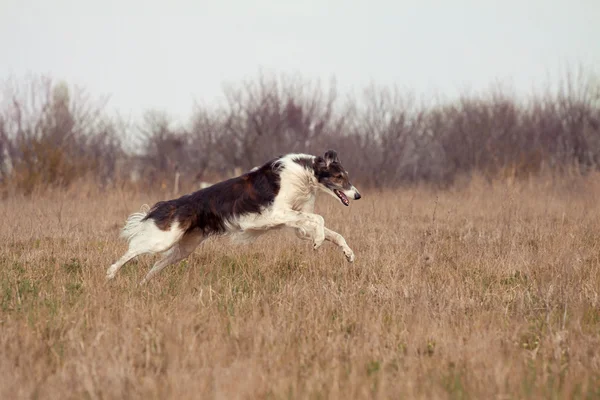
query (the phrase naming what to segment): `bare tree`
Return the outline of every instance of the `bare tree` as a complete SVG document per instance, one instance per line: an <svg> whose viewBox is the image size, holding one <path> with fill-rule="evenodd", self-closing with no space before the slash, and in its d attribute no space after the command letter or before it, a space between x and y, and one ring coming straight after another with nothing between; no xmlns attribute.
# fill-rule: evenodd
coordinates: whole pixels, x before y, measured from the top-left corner
<svg viewBox="0 0 600 400"><path fill-rule="evenodd" d="M465 94L457 100L429 104L419 103L414 93L395 87L370 86L361 97L340 101L334 80L326 86L294 76L268 76L261 74L255 79L224 87L225 102L213 108L197 107L187 124L178 126L169 116L158 111L148 111L137 128L140 141L126 152L124 137L128 130L125 124L104 112L104 99L94 99L82 90L44 77L31 79L24 84L14 79L6 81L0 93L0 182L28 192L43 186L67 186L87 176L104 185L130 177L119 174L117 165L126 165L125 171L139 170L143 186L171 188L176 173L181 179L181 188L195 187L200 180L216 180L253 167L278 155L289 152L308 152L316 155L329 148L336 148L351 170L353 180L364 185L387 187L418 181L447 186L459 178L481 173L491 180L500 177L527 177L545 170L560 173L576 169L580 174L598 168L600 160L600 82L595 75L579 69L576 74L568 74L555 91L532 95L525 102L500 85L478 94Z"/></svg>

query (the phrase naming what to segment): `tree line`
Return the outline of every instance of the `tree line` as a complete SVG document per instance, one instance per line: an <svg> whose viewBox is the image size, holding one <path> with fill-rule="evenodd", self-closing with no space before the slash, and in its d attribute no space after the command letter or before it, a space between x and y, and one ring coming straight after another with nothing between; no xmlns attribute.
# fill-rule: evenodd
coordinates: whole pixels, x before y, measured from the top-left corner
<svg viewBox="0 0 600 400"><path fill-rule="evenodd" d="M567 172L587 173L600 165L600 83L594 75L580 71L566 75L553 89L521 98L500 86L481 93L465 94L451 101L421 102L414 93L394 87L370 86L355 98L339 96L334 83L323 85L294 76L263 76L224 88L225 102L212 107L196 106L189 121L179 126L165 113L148 111L142 120L130 123L106 111L106 99L91 96L86 90L44 77L5 80L0 91L0 186L27 194L38 188L71 186L83 180L90 180L104 188L130 184L151 189L170 185L175 175L181 177L183 191L195 190L201 181L213 182L250 169L280 154L291 152L323 153L328 148L336 149L354 181L364 186L389 187L422 182L447 187L457 180L479 174L489 179L516 179L546 172L556 174Z"/></svg>

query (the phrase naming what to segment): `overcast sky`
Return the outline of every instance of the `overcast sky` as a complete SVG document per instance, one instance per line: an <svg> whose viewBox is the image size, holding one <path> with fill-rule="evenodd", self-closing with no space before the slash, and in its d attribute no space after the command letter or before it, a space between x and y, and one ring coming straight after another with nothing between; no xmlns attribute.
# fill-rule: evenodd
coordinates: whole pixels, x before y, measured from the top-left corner
<svg viewBox="0 0 600 400"><path fill-rule="evenodd" d="M497 80L511 82L519 92L525 92L554 76L568 65L600 66L600 0L501 0L394 1L376 0L360 1L266 0L194 1L164 0L0 0L0 80L10 76L25 77L28 73L45 74L83 86L95 95L110 94L110 107L135 116L150 108L164 110L180 117L189 115L195 99L209 104L219 98L223 84L257 76L260 68L278 73L299 73L308 79L336 77L340 90L358 92L371 82L382 84L394 83L426 96L436 91L450 97L465 88L482 89Z"/></svg>

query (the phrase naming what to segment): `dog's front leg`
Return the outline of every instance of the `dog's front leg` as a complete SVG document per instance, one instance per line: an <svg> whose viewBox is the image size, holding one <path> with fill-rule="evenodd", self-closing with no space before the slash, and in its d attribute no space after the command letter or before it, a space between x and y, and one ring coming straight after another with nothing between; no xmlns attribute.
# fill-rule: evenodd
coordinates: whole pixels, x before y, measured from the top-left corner
<svg viewBox="0 0 600 400"><path fill-rule="evenodd" d="M322 216L315 214L308 214L310 217L315 230L315 233L313 239L313 247L316 251L320 247L325 240L326 237L325 234L324 218Z"/></svg>
<svg viewBox="0 0 600 400"><path fill-rule="evenodd" d="M316 251L322 244L326 238L324 222L324 218L318 214L306 213L301 213L302 216L314 227L313 247Z"/></svg>
<svg viewBox="0 0 600 400"><path fill-rule="evenodd" d="M325 227L324 229L325 235L325 239L334 243L340 247L344 253L348 261L352 263L355 258L355 256L351 248L347 244L345 238L340 234L332 230Z"/></svg>
<svg viewBox="0 0 600 400"><path fill-rule="evenodd" d="M314 244L315 249L319 248L325 240L325 234L324 221L323 217L317 214L292 210L276 210L275 212L261 216L260 218L244 222L241 226L242 231L251 229L256 230L268 230L280 226L285 226L296 229L297 235L304 239L312 239Z"/></svg>
<svg viewBox="0 0 600 400"><path fill-rule="evenodd" d="M321 246L325 239L325 235L324 218L317 214L300 211L290 210L284 210L286 211L281 211L272 218L281 222L288 227L295 228L298 236L305 239L313 239L313 246L315 250Z"/></svg>
<svg viewBox="0 0 600 400"><path fill-rule="evenodd" d="M279 218L281 218L286 226L296 228L297 235L303 239L307 239L311 238L313 241L313 246L315 250L319 248L325 240L325 235L324 218L317 214L307 212L291 210L286 210L280 214Z"/></svg>
<svg viewBox="0 0 600 400"><path fill-rule="evenodd" d="M319 223L315 223L314 221L309 221L305 220L289 224L289 226L294 226L297 237L303 240L312 240L315 249L319 248L322 244L326 238L325 229L323 224L322 228Z"/></svg>

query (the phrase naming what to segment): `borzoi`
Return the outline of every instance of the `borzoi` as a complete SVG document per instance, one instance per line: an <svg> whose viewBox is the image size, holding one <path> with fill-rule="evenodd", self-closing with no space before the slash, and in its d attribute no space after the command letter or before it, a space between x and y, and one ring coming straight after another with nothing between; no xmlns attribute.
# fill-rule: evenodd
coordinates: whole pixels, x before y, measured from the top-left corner
<svg viewBox="0 0 600 400"><path fill-rule="evenodd" d="M203 240L212 235L231 235L242 240L251 240L269 230L285 227L294 229L299 238L313 241L314 249L319 248L325 240L329 240L341 248L350 263L356 258L342 235L325 227L323 217L314 213L315 198L319 190L338 198L345 206L349 206L349 198L356 200L361 198L359 191L350 183L348 173L341 164L335 151L329 149L323 157L304 154L287 154L274 159L244 174L172 200L158 202L150 209L146 208L129 216L120 235L130 243L127 252L107 270L107 279L113 279L121 267L130 260L144 253L164 253L163 257L155 264L140 283L144 284L165 267L188 257Z"/></svg>

